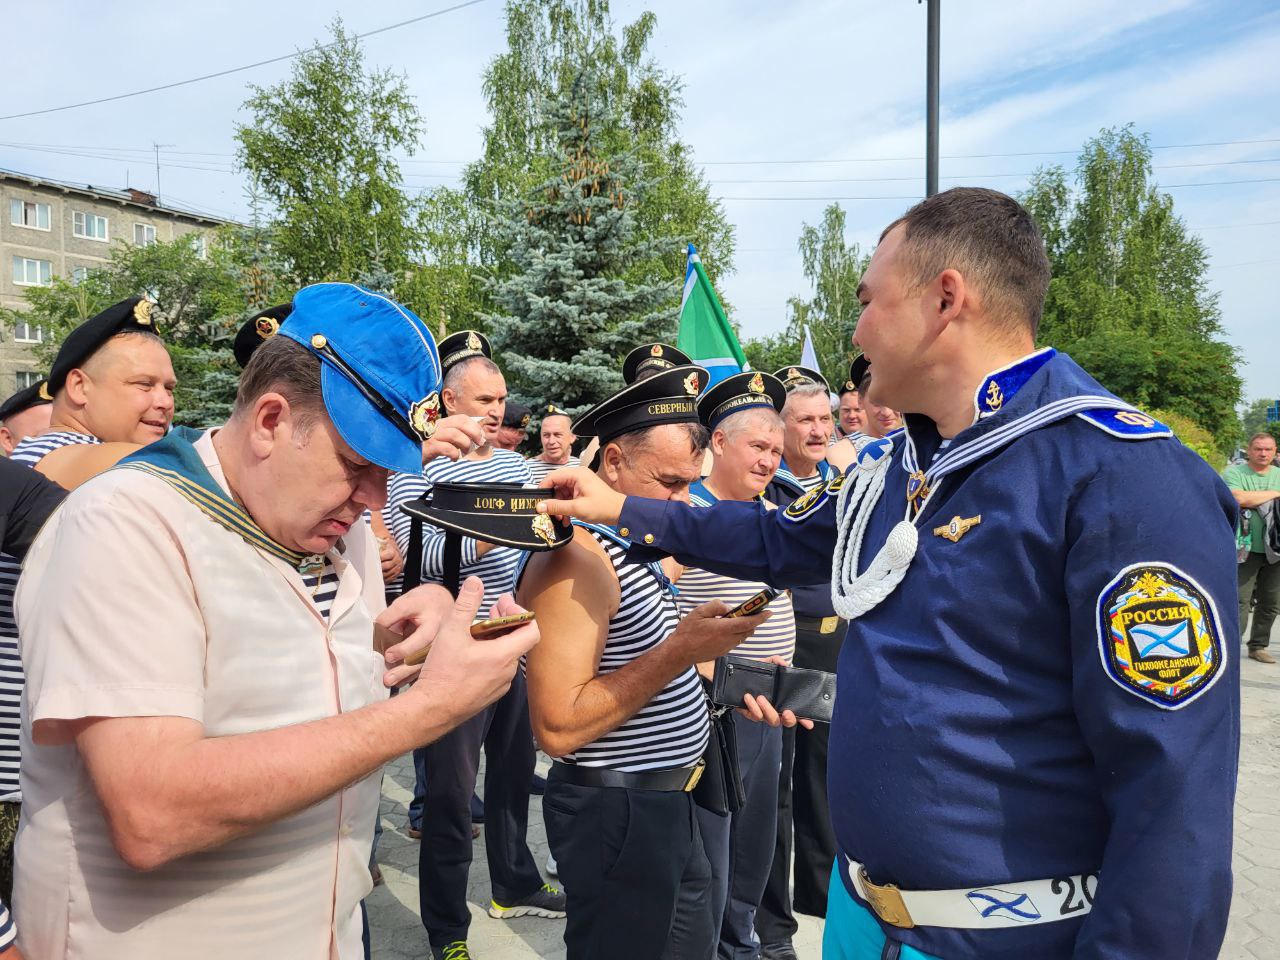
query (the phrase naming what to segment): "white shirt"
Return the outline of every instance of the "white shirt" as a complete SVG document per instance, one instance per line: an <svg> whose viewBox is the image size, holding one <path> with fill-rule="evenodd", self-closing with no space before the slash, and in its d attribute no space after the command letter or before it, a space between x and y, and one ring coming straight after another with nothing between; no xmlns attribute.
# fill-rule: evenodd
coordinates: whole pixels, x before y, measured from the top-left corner
<svg viewBox="0 0 1280 960"><path fill-rule="evenodd" d="M143 874L128 867L116 854L89 776L64 723L86 717L178 716L200 721L207 736L232 736L335 716L384 698L381 658L373 651L371 620L384 604L377 548L366 524L354 524L344 549L328 553L339 578L327 623L298 572L205 516L165 482L137 470L112 470L74 490L29 551L16 602L26 683L22 750L23 813L18 836L14 904L21 945L29 957L74 960L212 960L235 956L296 960L354 960L362 956L360 901L371 888L368 866L380 781L374 774L302 812L239 839ZM208 432L195 445L215 481L227 487Z"/></svg>

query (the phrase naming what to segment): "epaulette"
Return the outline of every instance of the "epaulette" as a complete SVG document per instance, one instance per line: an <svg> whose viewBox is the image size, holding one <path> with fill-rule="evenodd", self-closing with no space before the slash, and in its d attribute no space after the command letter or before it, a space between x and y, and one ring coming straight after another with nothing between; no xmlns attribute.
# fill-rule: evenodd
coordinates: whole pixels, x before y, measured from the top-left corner
<svg viewBox="0 0 1280 960"><path fill-rule="evenodd" d="M883 438L874 438L865 436L853 442L855 450L855 463L864 469L868 469L883 458L892 454L894 446L894 440L890 434Z"/></svg>
<svg viewBox="0 0 1280 960"><path fill-rule="evenodd" d="M1136 440L1173 437L1172 428L1139 411L1133 410L1097 408L1076 413L1078 417L1107 433L1123 439Z"/></svg>

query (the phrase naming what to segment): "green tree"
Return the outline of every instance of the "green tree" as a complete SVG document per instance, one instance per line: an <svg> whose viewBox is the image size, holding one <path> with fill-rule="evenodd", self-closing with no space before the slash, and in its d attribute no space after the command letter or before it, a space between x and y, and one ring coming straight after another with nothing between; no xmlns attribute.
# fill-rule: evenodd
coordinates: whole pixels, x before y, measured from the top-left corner
<svg viewBox="0 0 1280 960"><path fill-rule="evenodd" d="M1235 411L1241 393L1237 351L1223 340L1218 295L1208 288L1206 248L1174 212L1172 199L1154 184L1148 140L1126 127L1105 131L1085 145L1072 179L1061 166L1039 171L1022 199L1039 222L1054 269L1038 340L1070 353L1107 388L1136 404L1182 413L1210 432L1223 451L1235 444L1239 426Z"/></svg>
<svg viewBox="0 0 1280 960"><path fill-rule="evenodd" d="M110 247L109 262L77 282L57 276L49 287L32 287L25 290L26 308L2 311L6 325L20 319L43 326L48 334L35 353L46 371L64 337L73 328L110 305L131 296L146 295L154 302L153 316L172 358L178 385L175 395L175 422L198 426L223 422L230 411L239 374L230 350L230 338L246 316L243 273L234 260L232 249L235 228L231 228L201 256L191 236L144 246L119 243Z"/></svg>
<svg viewBox="0 0 1280 960"><path fill-rule="evenodd" d="M871 257L862 253L858 245L845 243L846 212L836 203L827 207L820 225L803 224L798 243L804 273L814 289L809 299L792 297L789 301L791 315L787 330L788 338L798 345L788 364L797 361L806 325L810 331L823 373L834 388L843 382L854 353L851 340L861 309L856 291Z"/></svg>
<svg viewBox="0 0 1280 960"><path fill-rule="evenodd" d="M745 356L752 369L771 373L775 370L798 362L802 347L802 341L788 330L764 337L746 339L741 341Z"/></svg>
<svg viewBox="0 0 1280 960"><path fill-rule="evenodd" d="M576 414L621 387L620 357L645 336L660 339L674 334L679 283L669 280L658 282L632 279L638 266L657 257L672 240L642 238L635 215L650 186L635 151L609 150L606 136L615 108L588 73L562 96L544 101L545 146L537 159L539 168L552 171L523 198L510 198L498 204L497 235L512 259L513 272L488 286L494 309L486 318L494 347L516 398L536 404L553 401Z"/></svg>
<svg viewBox="0 0 1280 960"><path fill-rule="evenodd" d="M448 187L438 187L425 195L419 213L420 249L409 275L399 287L401 300L434 328L441 339L449 329L488 328L482 316L486 294L481 270L476 265L475 242L479 229L474 208L463 191Z"/></svg>
<svg viewBox="0 0 1280 960"><path fill-rule="evenodd" d="M616 34L608 0L507 0L507 49L490 62L483 79L491 117L481 158L466 168L465 179L468 198L484 212L506 199L521 196L552 173L546 148L554 144L539 116L543 100L568 94L569 87L587 75L601 97L614 106L598 136L611 152L633 153L649 186L630 212L640 238L667 241L659 257L634 264L635 279L681 278L685 270L685 242L694 243L712 280L732 270L734 232L719 202L711 198L709 185L692 161L692 150L678 138L682 86L679 78L662 70L648 52L657 18L646 11ZM505 234L482 223L475 242L478 261L499 274L508 267Z"/></svg>
<svg viewBox="0 0 1280 960"><path fill-rule="evenodd" d="M401 74L368 68L359 42L345 31L340 18L332 24L333 42L294 59L291 78L269 88L250 85L251 95L244 105L254 118L237 129L239 160L275 208L273 245L299 285L325 280L351 280L377 260L390 273L404 274L419 243L416 203L402 189L397 154L414 154L425 126Z"/></svg>
<svg viewBox="0 0 1280 960"><path fill-rule="evenodd" d="M1187 416L1176 412L1154 409L1149 411L1150 415L1170 427L1181 442L1200 456L1216 471L1221 471L1226 465L1226 457L1219 448L1213 436L1206 430Z"/></svg>

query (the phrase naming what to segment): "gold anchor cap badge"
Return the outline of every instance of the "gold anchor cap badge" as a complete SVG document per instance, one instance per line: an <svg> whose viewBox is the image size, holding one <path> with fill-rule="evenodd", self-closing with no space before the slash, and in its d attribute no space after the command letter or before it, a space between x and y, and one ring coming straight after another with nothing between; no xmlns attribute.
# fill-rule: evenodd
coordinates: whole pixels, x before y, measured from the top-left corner
<svg viewBox="0 0 1280 960"><path fill-rule="evenodd" d="M953 517L949 523L935 528L933 532L935 536L940 536L953 542L957 542L971 529L981 523L981 514L970 518Z"/></svg>

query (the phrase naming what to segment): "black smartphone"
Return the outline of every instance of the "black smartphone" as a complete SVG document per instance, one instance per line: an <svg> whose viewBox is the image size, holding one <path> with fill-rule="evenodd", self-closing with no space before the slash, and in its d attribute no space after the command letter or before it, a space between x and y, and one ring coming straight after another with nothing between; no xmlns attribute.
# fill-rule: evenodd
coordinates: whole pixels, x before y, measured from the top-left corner
<svg viewBox="0 0 1280 960"><path fill-rule="evenodd" d="M766 588L748 599L724 615L725 618L735 618L751 616L757 613L780 595L782 591L774 588Z"/></svg>

